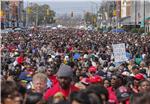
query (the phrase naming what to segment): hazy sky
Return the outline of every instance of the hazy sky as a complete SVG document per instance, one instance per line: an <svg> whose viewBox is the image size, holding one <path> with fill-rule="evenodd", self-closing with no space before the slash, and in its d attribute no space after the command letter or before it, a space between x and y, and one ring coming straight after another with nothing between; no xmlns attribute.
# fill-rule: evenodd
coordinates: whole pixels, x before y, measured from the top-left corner
<svg viewBox="0 0 150 104"><path fill-rule="evenodd" d="M24 0L25 4L25 8L27 4L27 1L29 2L33 1L31 2L35 2L38 3L42 5L42 4L46 4L50 5L51 9L55 11L56 12L56 16L64 14L68 14L69 15L73 10L74 14L75 15L82 14L87 11L96 12L98 8L100 5L100 3L102 0Z"/></svg>
<svg viewBox="0 0 150 104"><path fill-rule="evenodd" d="M63 2L70 1L68 2L77 1L89 1L98 2L103 0L42 0L43 1L48 1L52 2L50 1L55 2ZM23 1L28 1L37 2L42 1L40 0L25 0Z"/></svg>

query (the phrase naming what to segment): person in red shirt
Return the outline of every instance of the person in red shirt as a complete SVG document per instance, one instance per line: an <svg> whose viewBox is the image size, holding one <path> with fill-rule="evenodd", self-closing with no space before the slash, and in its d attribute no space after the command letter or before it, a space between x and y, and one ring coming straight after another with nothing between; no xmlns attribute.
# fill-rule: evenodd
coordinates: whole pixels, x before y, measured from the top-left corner
<svg viewBox="0 0 150 104"><path fill-rule="evenodd" d="M130 87L132 91L136 94L140 93L139 92L139 83L140 81L145 79L144 75L140 73L138 74L136 74L133 78L133 86L131 83Z"/></svg>
<svg viewBox="0 0 150 104"><path fill-rule="evenodd" d="M119 86L123 83L121 83L121 79L120 79L119 75L112 75L111 80L111 86L107 88L109 95L109 101L108 99L109 104L118 104L118 100L116 94L116 89L120 87Z"/></svg>
<svg viewBox="0 0 150 104"><path fill-rule="evenodd" d="M54 70L49 66L47 66L46 72L47 76L52 82L52 86L54 86L58 81L56 77L56 75L54 75Z"/></svg>
<svg viewBox="0 0 150 104"><path fill-rule="evenodd" d="M16 59L18 64L21 65L24 61L25 60L24 57L24 53L21 53L19 57Z"/></svg>
<svg viewBox="0 0 150 104"><path fill-rule="evenodd" d="M88 71L90 75L90 76L94 76L97 70L96 67L92 66L88 69Z"/></svg>
<svg viewBox="0 0 150 104"><path fill-rule="evenodd" d="M65 98L66 99L67 99L69 95L73 92L80 90L71 83L72 82L73 72L73 71L70 66L63 64L62 64L59 69L57 73L58 81L58 83L51 88L47 90L45 94L44 95L44 99L47 100L51 97L52 97L56 94L58 93L62 93Z"/></svg>

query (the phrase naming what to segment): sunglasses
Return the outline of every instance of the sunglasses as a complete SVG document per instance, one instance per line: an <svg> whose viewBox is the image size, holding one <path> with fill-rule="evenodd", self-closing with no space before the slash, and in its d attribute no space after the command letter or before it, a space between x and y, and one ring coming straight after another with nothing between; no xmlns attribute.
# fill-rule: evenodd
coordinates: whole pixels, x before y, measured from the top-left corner
<svg viewBox="0 0 150 104"><path fill-rule="evenodd" d="M93 71L89 73L94 74L96 73Z"/></svg>

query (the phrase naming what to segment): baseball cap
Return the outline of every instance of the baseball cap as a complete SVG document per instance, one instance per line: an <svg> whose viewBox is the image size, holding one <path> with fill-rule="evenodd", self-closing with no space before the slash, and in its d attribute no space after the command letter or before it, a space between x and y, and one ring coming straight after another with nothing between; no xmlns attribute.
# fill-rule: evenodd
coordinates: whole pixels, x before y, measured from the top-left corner
<svg viewBox="0 0 150 104"><path fill-rule="evenodd" d="M137 67L136 65L132 67L132 70L138 69L138 65Z"/></svg>
<svg viewBox="0 0 150 104"><path fill-rule="evenodd" d="M125 100L129 99L130 95L129 90L124 86L120 86L116 91L116 95L119 101L127 101Z"/></svg>
<svg viewBox="0 0 150 104"><path fill-rule="evenodd" d="M100 76L96 75L94 76L93 76L89 78L88 79L90 83L98 83L102 82L102 78Z"/></svg>
<svg viewBox="0 0 150 104"><path fill-rule="evenodd" d="M145 79L144 75L140 73L138 75L137 73L134 77L134 79L141 80Z"/></svg>
<svg viewBox="0 0 150 104"><path fill-rule="evenodd" d="M92 66L87 70L90 72L96 72L96 67Z"/></svg>

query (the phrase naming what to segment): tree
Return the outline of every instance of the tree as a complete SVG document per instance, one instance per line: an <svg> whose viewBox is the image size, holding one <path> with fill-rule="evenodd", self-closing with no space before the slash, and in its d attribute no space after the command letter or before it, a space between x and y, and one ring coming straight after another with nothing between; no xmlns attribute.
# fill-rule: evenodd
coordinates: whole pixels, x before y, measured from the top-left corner
<svg viewBox="0 0 150 104"><path fill-rule="evenodd" d="M29 10L28 18L30 23L33 24L33 22L36 23L36 21L38 25L42 24L53 23L54 21L53 20L55 19L53 19L55 16L55 12L54 11L50 9L49 5L46 4L42 5L41 6L35 3L36 4L31 5L31 6L26 8L27 14ZM31 9L28 9L29 8Z"/></svg>
<svg viewBox="0 0 150 104"><path fill-rule="evenodd" d="M102 18L105 18L105 16L104 12L106 12L108 16L108 18L112 18L113 17L113 13L115 9L116 11L116 6L115 1L105 1L101 3L101 7L99 9L100 13L103 14L104 17Z"/></svg>
<svg viewBox="0 0 150 104"><path fill-rule="evenodd" d="M95 25L96 21L96 15L93 14L89 12L86 12L84 15L84 19L87 24L89 24L87 23Z"/></svg>

